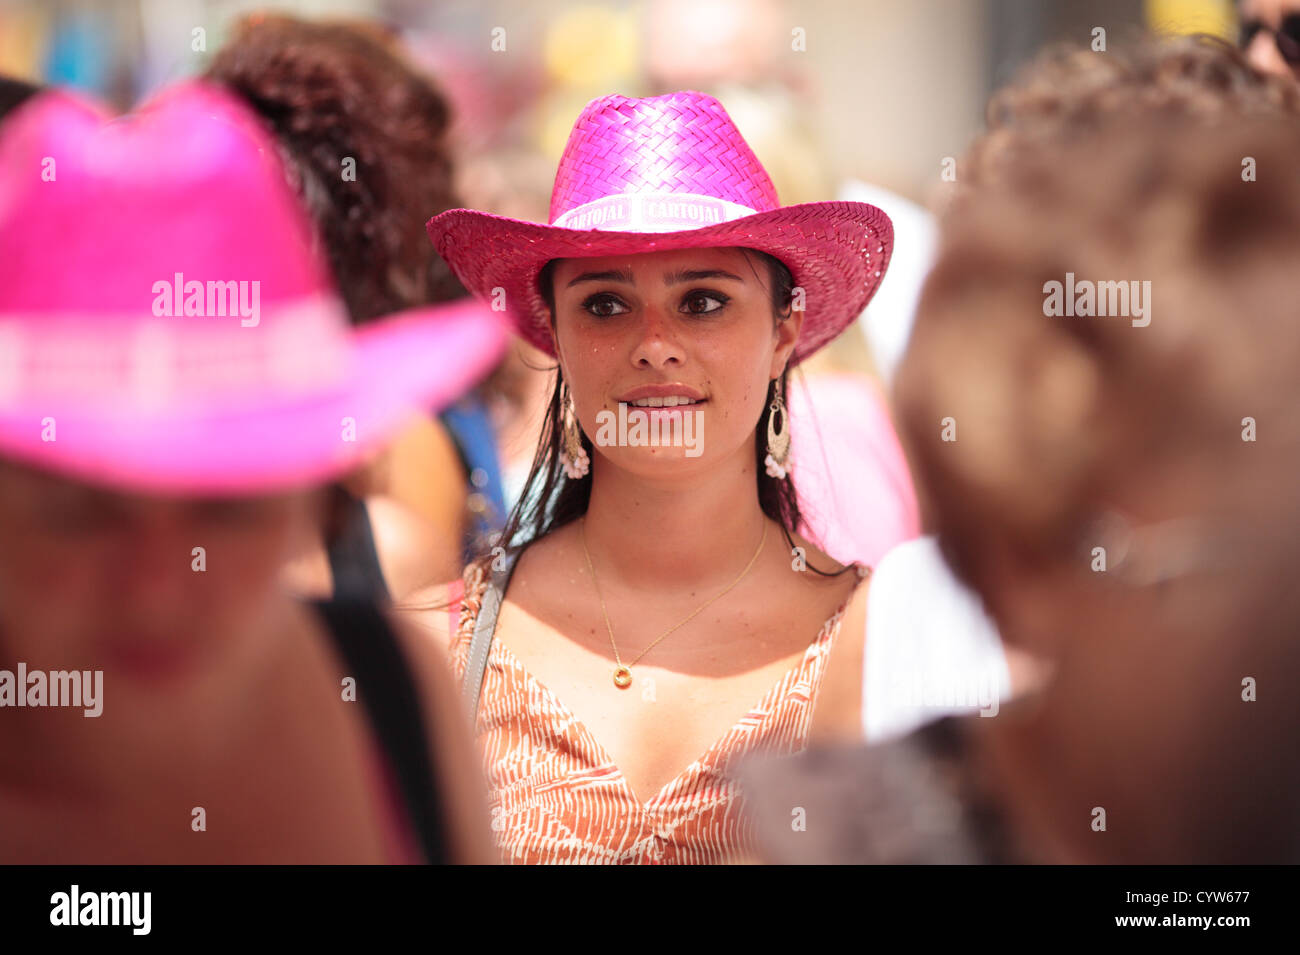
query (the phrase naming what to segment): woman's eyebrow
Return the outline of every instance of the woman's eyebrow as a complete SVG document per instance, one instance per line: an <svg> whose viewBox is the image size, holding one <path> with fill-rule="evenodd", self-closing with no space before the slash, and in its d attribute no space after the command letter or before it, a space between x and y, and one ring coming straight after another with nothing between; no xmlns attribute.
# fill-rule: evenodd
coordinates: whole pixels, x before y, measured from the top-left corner
<svg viewBox="0 0 1300 955"><path fill-rule="evenodd" d="M724 270L710 269L708 270L680 270L664 274L664 282L670 285L712 279L728 279L743 283L744 279L739 276Z"/></svg>
<svg viewBox="0 0 1300 955"><path fill-rule="evenodd" d="M568 283L566 287L572 287L584 282L599 281L613 281L631 285L635 285L634 277L630 270L619 270L615 269L597 272L588 272L580 274Z"/></svg>

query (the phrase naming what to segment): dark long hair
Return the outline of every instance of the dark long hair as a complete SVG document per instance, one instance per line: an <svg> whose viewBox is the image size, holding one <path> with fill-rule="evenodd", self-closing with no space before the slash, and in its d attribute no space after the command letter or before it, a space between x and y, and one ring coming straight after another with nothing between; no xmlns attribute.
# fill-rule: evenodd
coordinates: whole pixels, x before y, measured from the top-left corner
<svg viewBox="0 0 1300 955"><path fill-rule="evenodd" d="M533 462L520 496L494 544L507 552L521 548L585 515L589 504L592 482L592 472L577 480L566 477L560 461L564 433L563 373L557 362L553 370L555 379ZM765 515L779 524L791 549L796 546L791 536L801 522L797 491L790 475L779 479L767 474L765 465L768 422L773 401L778 392L784 400L788 394L789 367L778 378L769 382L765 403L754 433L754 460L756 464L758 504ZM793 297L793 277L783 262L768 253L746 249L746 255L757 255L768 268L774 318L778 322L788 319ZM539 272L539 288L550 309L554 322L553 260ZM580 430L581 442L590 459L594 452L590 438ZM479 556L484 572L497 551ZM809 569L823 576L836 576L850 568L831 574L807 563ZM789 427L788 419L781 427Z"/></svg>

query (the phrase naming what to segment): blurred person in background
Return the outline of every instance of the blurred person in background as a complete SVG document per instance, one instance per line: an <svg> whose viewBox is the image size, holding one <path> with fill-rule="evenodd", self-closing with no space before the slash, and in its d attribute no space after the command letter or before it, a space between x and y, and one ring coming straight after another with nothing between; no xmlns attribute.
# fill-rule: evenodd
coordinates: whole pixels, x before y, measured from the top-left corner
<svg viewBox="0 0 1300 955"><path fill-rule="evenodd" d="M1240 27L1239 44L1253 66L1262 72L1294 79L1300 75L1300 3L1295 0L1238 0L1237 9Z"/></svg>
<svg viewBox="0 0 1300 955"><path fill-rule="evenodd" d="M262 116L279 140L297 190L311 214L354 324L362 325L387 312L463 297L466 293L427 241L423 226L429 215L460 204L453 190L453 163L446 135L450 122L449 107L432 80L410 63L394 40L376 26L257 14L240 21L207 70L207 77L239 93ZM293 580L308 593L336 592L401 600L422 586L458 578L466 560L484 550L488 537L504 525L505 505L495 432L485 398L501 390L491 382L442 411L414 423L372 462L334 486L323 548L294 566Z"/></svg>
<svg viewBox="0 0 1300 955"><path fill-rule="evenodd" d="M453 305L390 317L353 333L270 137L241 103L216 88L186 83L122 118L61 90L36 97L0 129L0 256L8 268L0 293L0 853L9 863L477 862L491 858L480 781L439 650L364 601L303 602L282 590L280 566L313 538L322 513L322 487L384 445L416 412L451 401L492 365L502 340L476 307Z"/></svg>
<svg viewBox="0 0 1300 955"><path fill-rule="evenodd" d="M977 591L1006 641L1046 664L1043 687L989 719L947 717L881 746L830 748L745 769L767 860L782 862L973 862L1250 863L1298 861L1300 662L1295 639L1300 610L1291 570L1299 558L1300 395L1295 374L1300 345L1290 289L1300 246L1300 129L1290 82L1260 77L1227 45L1192 39L1101 57L1050 55L990 105L992 128L971 150L965 181L946 217L939 260L927 284L913 344L899 373L898 412L931 525L957 573ZM1122 283L1133 298L1121 314L1051 314L1048 298L1069 274L1082 281ZM808 814L805 831L791 831L794 806ZM956 440L944 440L940 422L951 416Z"/></svg>

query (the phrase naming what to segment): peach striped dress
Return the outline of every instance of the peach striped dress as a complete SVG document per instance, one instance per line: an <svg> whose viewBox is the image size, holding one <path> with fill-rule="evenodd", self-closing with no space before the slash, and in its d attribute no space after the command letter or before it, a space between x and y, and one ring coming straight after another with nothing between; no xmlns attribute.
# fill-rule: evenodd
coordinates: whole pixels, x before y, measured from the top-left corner
<svg viewBox="0 0 1300 955"><path fill-rule="evenodd" d="M716 864L750 860L754 849L753 832L731 772L738 759L760 751L783 756L805 749L813 711L827 659L851 595L823 625L801 658L744 717L649 801L641 805L618 768L588 730L563 703L524 668L499 636L492 643L484 676L475 731L484 761L493 832L504 862L520 864ZM458 685L463 681L474 626L488 580L473 564L450 593L458 622L449 657ZM870 569L854 564L859 585Z"/></svg>

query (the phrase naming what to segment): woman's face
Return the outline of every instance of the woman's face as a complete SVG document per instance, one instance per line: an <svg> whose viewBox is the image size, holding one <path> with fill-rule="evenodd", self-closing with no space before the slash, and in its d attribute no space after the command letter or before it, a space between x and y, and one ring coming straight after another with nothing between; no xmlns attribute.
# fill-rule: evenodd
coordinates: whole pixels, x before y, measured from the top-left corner
<svg viewBox="0 0 1300 955"><path fill-rule="evenodd" d="M254 633L276 591L280 568L311 526L314 499L305 494L235 500L178 500L121 495L0 462L0 669L24 661L30 670L103 669L105 684L177 689L229 648L234 635Z"/></svg>
<svg viewBox="0 0 1300 955"><path fill-rule="evenodd" d="M595 456L647 477L698 473L726 461L752 462L754 430L762 412L769 382L783 372L797 338L803 313L795 310L779 323L774 315L769 270L760 256L734 247L559 260L554 268L555 336L564 377L573 395L579 422L595 447Z"/></svg>

